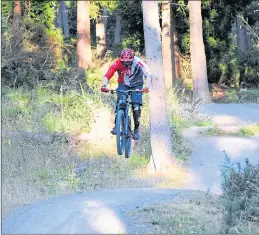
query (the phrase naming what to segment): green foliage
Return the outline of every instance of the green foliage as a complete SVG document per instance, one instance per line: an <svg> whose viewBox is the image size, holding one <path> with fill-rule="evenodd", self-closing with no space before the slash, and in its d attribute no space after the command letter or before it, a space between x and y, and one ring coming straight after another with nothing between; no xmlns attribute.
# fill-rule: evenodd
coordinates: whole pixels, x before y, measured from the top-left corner
<svg viewBox="0 0 259 235"><path fill-rule="evenodd" d="M90 87L95 88L99 87L102 82L103 76L103 72L102 70L97 68L97 69L92 68L87 71L87 82Z"/></svg>
<svg viewBox="0 0 259 235"><path fill-rule="evenodd" d="M173 123L171 129L172 135L172 139L175 155L177 160L180 161L184 161L188 160L192 152L192 149L190 144L187 139L182 136L181 132L181 128L182 127L178 126L179 122L177 123Z"/></svg>
<svg viewBox="0 0 259 235"><path fill-rule="evenodd" d="M171 126L172 136L174 149L176 157L179 161L183 161L187 160L193 150L187 140L183 137L181 132L184 128L197 125L202 126L211 124L209 118L199 112L199 108L201 104L199 101L195 101L191 96L186 93L184 89L176 89L172 90L169 90L167 96L168 104L168 108Z"/></svg>
<svg viewBox="0 0 259 235"><path fill-rule="evenodd" d="M227 90L225 95L227 99L231 102L236 102L240 99L239 98L237 94L237 91L235 90Z"/></svg>
<svg viewBox="0 0 259 235"><path fill-rule="evenodd" d="M101 12L102 9L105 8L111 13L115 11L118 7L119 5L119 1L117 0L113 1L91 1L90 4L90 16L92 19L96 19L97 17L101 16L102 13Z"/></svg>
<svg viewBox="0 0 259 235"><path fill-rule="evenodd" d="M123 36L122 35L121 43L121 47L124 48L132 48L137 51L141 50L141 48L144 48L143 41L142 42L141 37L142 35L138 32L134 33L133 35L129 36L130 35L126 36L127 35Z"/></svg>
<svg viewBox="0 0 259 235"><path fill-rule="evenodd" d="M241 81L245 87L248 86L249 88L254 87L254 88L258 87L259 83L259 51L257 47L255 45L249 52L240 56L240 60L241 74L242 79Z"/></svg>
<svg viewBox="0 0 259 235"><path fill-rule="evenodd" d="M141 2L142 1L139 0L135 1L119 1L118 7L115 13L120 15L121 17L121 21L122 33L121 38L122 36L122 47L127 46L132 46L136 51L143 52L144 50L144 44L143 23L143 19ZM115 26L115 21L114 24Z"/></svg>
<svg viewBox="0 0 259 235"><path fill-rule="evenodd" d="M180 39L180 48L188 53L190 49L190 34L184 34Z"/></svg>
<svg viewBox="0 0 259 235"><path fill-rule="evenodd" d="M245 55L241 55L233 45L231 31L233 21L239 12L243 13L247 17L249 23L252 25L256 22L258 15L255 11L258 7L257 1L248 1L242 0L238 1L226 0L222 1L218 0L213 1L205 0L202 3L203 33L207 63L208 78L210 83L220 83L237 87L242 82L249 83L255 87L258 82L258 57L254 55L249 57L250 53L258 54L258 48L253 48L250 52ZM180 49L183 55L190 55L189 17L188 7L172 5L175 18L174 21L176 23L175 27L178 34ZM187 1L178 0L176 3L182 5L187 3Z"/></svg>
<svg viewBox="0 0 259 235"><path fill-rule="evenodd" d="M13 9L13 1L1 1L1 32L4 33L7 31L10 26L11 22L11 20Z"/></svg>
<svg viewBox="0 0 259 235"><path fill-rule="evenodd" d="M243 167L240 163L232 163L229 157L225 154L226 156L225 161L222 166L221 173L222 177L222 181L221 185L223 193L222 194L222 202L225 209L224 221L225 223L225 233L230 233L235 230L232 230L237 222L241 220L258 221L259 217L259 196L258 198L259 190L259 164L252 165L247 158Z"/></svg>
<svg viewBox="0 0 259 235"><path fill-rule="evenodd" d="M42 24L49 29L53 29L54 27L54 21L56 14L56 6L57 2L55 1L48 1L46 0L42 1L38 0L36 1L32 1L32 3L29 17L33 19L35 23L39 23Z"/></svg>
<svg viewBox="0 0 259 235"><path fill-rule="evenodd" d="M89 131L92 120L93 113L95 108L98 104L98 100L93 101L94 97L86 93L81 94L75 91L58 91L50 90L43 86L34 91L30 91L26 89L18 88L20 89L6 89L6 93L4 96L4 105L3 120L9 120L13 118L18 119L11 122L16 123L19 128L26 131L32 131L46 133L64 132L67 133L85 132ZM37 121L37 125L32 124ZM22 125L18 124L22 121Z"/></svg>
<svg viewBox="0 0 259 235"><path fill-rule="evenodd" d="M19 32L22 36L21 40L17 42L16 46L12 49L11 40L12 34L11 25L9 25L2 38L3 43L2 44L3 57L2 58L3 62L1 66L3 79L2 81L4 85L18 87L26 84L27 86L32 87L36 85L41 80L53 80L61 75L62 71L66 70L69 62L69 59L67 55L69 46L64 42L64 38L60 29L55 29L54 22L56 15L56 1L32 1L30 13L27 13L22 19L22 23ZM8 5L5 11L10 10Z"/></svg>

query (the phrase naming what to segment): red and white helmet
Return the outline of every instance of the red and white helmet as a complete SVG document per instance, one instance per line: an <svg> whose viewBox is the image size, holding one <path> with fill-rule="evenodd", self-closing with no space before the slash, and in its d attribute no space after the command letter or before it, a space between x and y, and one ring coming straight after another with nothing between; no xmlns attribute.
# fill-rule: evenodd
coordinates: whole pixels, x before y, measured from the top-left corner
<svg viewBox="0 0 259 235"><path fill-rule="evenodd" d="M123 61L128 61L132 62L134 58L135 52L131 49L125 48L127 49L123 49L120 56L122 62Z"/></svg>

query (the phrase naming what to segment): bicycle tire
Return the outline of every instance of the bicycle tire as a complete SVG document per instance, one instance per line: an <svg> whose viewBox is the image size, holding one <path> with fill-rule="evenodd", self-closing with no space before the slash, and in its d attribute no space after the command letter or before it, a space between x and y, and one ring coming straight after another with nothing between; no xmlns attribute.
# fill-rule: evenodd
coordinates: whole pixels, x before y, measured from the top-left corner
<svg viewBox="0 0 259 235"><path fill-rule="evenodd" d="M116 117L116 138L117 148L117 152L119 155L123 155L124 149L125 140L124 129L124 112L123 110L119 110Z"/></svg>
<svg viewBox="0 0 259 235"><path fill-rule="evenodd" d="M128 118L128 128L126 130L125 147L125 157L128 158L130 157L131 153L131 145L132 141L131 128L131 120L129 115Z"/></svg>

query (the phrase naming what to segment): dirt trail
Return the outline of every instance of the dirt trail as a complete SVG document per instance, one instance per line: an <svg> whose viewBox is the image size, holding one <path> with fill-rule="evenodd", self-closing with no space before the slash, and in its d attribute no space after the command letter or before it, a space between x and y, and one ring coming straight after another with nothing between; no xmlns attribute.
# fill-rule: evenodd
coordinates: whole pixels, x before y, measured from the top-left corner
<svg viewBox="0 0 259 235"><path fill-rule="evenodd" d="M177 198L186 198L195 191L180 189L141 189L128 189L102 190L54 198L15 210L12 214L3 220L2 229L3 234L20 233L47 233L71 233L76 234L81 233L130 233L137 232L144 233L146 228L135 230L137 221L128 221L126 214L128 210L133 210L137 207L150 203L161 202ZM219 193L219 167L224 157L223 150L226 150L227 154L235 160L241 161L248 157L251 161L255 161L259 159L259 137L246 138L228 137L197 137L197 128L192 128L184 131L184 135L192 142L194 150L191 157L189 169L193 177L186 183L185 188L203 190L211 189L214 193ZM212 120L215 124L224 125L243 125L259 122L259 105L237 105L233 104L227 105L224 104L220 105L213 104L203 106L202 110L212 115Z"/></svg>
<svg viewBox="0 0 259 235"><path fill-rule="evenodd" d="M55 198L46 200L33 205L28 206L18 209L2 222L2 234L34 234L38 233L43 234L54 234L58 233L67 234L84 234L109 233L113 234L130 233L135 232L135 227L133 221L127 221L127 212L136 208L152 202L163 202L177 198L185 198L195 192L185 190L167 189L117 189L113 190L101 190L74 195ZM140 229L138 225L138 230Z"/></svg>
<svg viewBox="0 0 259 235"><path fill-rule="evenodd" d="M247 157L253 164L259 160L259 136L247 137L245 138L229 136L217 136L199 137L197 134L205 128L193 127L185 130L182 134L192 143L193 151L190 160L190 164L189 171L193 178L187 183L186 187L191 189L206 190L208 189L216 194L221 193L220 186L220 167L225 157L223 150L233 161L244 162ZM255 104L209 104L202 107L201 111L209 114L212 118L212 122L217 126L226 129L241 126L250 125L255 123L259 123L259 105Z"/></svg>

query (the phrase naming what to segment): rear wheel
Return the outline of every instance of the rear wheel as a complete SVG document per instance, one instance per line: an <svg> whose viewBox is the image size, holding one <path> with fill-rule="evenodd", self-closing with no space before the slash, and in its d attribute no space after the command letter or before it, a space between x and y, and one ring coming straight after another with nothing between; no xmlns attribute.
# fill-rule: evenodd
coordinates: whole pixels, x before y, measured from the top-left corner
<svg viewBox="0 0 259 235"><path fill-rule="evenodd" d="M119 110L116 117L116 137L117 149L117 153L120 155L122 155L124 151L125 140L124 127L124 112L123 110Z"/></svg>
<svg viewBox="0 0 259 235"><path fill-rule="evenodd" d="M130 157L131 153L131 145L132 141L131 126L131 119L129 115L128 118L128 127L126 128L125 143L125 157L128 158Z"/></svg>

